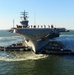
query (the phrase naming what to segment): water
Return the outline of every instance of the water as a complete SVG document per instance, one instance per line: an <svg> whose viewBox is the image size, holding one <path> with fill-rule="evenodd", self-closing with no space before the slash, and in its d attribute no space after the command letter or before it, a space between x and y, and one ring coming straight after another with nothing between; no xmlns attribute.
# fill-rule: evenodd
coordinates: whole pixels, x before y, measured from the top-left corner
<svg viewBox="0 0 74 75"><path fill-rule="evenodd" d="M72 55L73 56L67 55L60 56L56 55L50 55L36 54L32 52L16 51L18 52L14 51L0 51L0 75L74 75L74 56ZM0 45L5 46L10 45L8 44L16 43L23 40L24 39L19 36L19 35L7 32L8 31L0 31ZM74 50L74 31L72 31L70 32L65 34L60 36L60 37L55 39L55 40L60 41L64 44L64 48L66 49L70 49Z"/></svg>
<svg viewBox="0 0 74 75"><path fill-rule="evenodd" d="M3 30L1 30L0 33L0 46L6 46L10 45L14 43L16 43L20 41L23 41L23 37L22 37L19 35L15 33L16 34L12 33L11 33L7 31Z"/></svg>

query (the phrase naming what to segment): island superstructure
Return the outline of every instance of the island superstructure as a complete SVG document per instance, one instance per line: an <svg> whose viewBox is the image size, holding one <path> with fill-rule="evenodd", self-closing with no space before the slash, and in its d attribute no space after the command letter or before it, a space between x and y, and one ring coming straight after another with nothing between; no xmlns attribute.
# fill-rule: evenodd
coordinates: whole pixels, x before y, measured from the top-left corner
<svg viewBox="0 0 74 75"><path fill-rule="evenodd" d="M46 25L29 25L28 22L30 21L27 20L28 16L27 17L27 12L23 11L25 12L22 12L22 16L23 15L21 18L23 19L20 21L21 25L17 25L16 32L24 36L24 41L28 47L29 46L31 49L32 47L32 50L36 53L41 49L47 44L49 43L51 39L58 37L59 37L60 33L60 32L64 32L68 31L64 28L54 28L52 24L50 28L49 24L47 28Z"/></svg>

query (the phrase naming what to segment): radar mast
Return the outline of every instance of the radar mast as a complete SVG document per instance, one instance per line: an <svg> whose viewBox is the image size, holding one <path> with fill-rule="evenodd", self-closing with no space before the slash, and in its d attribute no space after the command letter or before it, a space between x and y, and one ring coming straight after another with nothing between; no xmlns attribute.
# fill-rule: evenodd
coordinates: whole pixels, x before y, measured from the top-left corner
<svg viewBox="0 0 74 75"><path fill-rule="evenodd" d="M26 27L24 28L28 27L28 22L30 21L27 20L28 16L27 17L28 13L27 11L26 13L24 9L24 12L20 12L23 14L20 14L24 16L20 17L23 19L19 22L24 26L22 27Z"/></svg>

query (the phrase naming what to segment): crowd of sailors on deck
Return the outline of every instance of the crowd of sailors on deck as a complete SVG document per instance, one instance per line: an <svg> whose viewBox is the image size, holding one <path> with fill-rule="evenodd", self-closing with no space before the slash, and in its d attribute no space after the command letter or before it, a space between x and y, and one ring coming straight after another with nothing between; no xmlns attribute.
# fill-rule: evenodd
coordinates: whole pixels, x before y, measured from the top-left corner
<svg viewBox="0 0 74 75"><path fill-rule="evenodd" d="M49 26L51 25L30 25L26 27L24 24L24 26L20 25L17 25L17 28L54 28L54 26L53 25Z"/></svg>
<svg viewBox="0 0 74 75"><path fill-rule="evenodd" d="M35 26L32 25L28 27L30 28L54 28L52 24L51 27L50 26L49 24L48 27L45 25L37 25L39 26L33 25Z"/></svg>

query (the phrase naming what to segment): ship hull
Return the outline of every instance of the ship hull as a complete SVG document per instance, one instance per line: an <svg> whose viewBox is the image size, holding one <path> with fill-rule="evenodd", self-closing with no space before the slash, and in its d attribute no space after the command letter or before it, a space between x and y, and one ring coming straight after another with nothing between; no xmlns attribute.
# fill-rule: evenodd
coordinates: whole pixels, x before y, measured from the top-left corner
<svg viewBox="0 0 74 75"><path fill-rule="evenodd" d="M31 48L32 48L32 49L35 53L39 53L42 48L47 44L49 43L49 39L44 40L46 41L31 41L31 39L28 43L25 39L25 43Z"/></svg>
<svg viewBox="0 0 74 75"><path fill-rule="evenodd" d="M32 50L36 53L38 53L40 50L41 49L47 44L48 44L50 39L52 39L56 37L59 37L59 33L56 31L52 29L48 29L44 28L46 29L17 29L17 32L21 34L25 37L25 40L24 41L27 45L28 46L31 48L32 48Z"/></svg>

